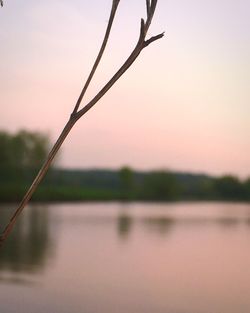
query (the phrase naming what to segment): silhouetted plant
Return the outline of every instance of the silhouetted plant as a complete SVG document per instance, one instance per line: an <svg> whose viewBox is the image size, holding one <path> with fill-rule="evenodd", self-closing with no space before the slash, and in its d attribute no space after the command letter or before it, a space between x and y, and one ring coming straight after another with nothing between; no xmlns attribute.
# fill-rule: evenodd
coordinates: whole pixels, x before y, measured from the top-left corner
<svg viewBox="0 0 250 313"><path fill-rule="evenodd" d="M82 108L79 107L98 66L107 44L114 19L120 0L113 0L110 16L104 38L99 52L92 69L69 118L69 119L53 147L41 169L28 190L16 211L15 212L0 238L0 244L3 243L12 229L18 217L30 199L48 170L59 149L68 135L75 123L97 103L115 83L129 68L134 62L140 54L142 50L155 41L163 37L164 32L146 39L147 34L154 15L158 0L146 0L146 8L147 16L146 20L141 19L139 37L134 49L121 67L96 95L93 99Z"/></svg>

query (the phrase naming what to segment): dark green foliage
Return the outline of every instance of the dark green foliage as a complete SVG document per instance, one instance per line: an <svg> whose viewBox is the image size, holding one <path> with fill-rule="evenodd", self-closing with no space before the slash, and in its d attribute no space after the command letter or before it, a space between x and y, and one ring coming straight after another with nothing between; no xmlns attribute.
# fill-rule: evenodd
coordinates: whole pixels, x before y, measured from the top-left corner
<svg viewBox="0 0 250 313"><path fill-rule="evenodd" d="M48 153L49 143L47 136L36 132L30 132L22 130L15 134L10 134L4 131L0 131L0 201L19 201L43 162Z"/></svg>
<svg viewBox="0 0 250 313"><path fill-rule="evenodd" d="M171 173L163 171L156 171L148 174L145 177L142 189L142 197L146 199L153 200L174 200L178 198L179 190L177 182L175 176Z"/></svg>
<svg viewBox="0 0 250 313"><path fill-rule="evenodd" d="M239 181L236 177L228 175L229 176L225 176L215 179L214 182L214 186L219 198L225 199L236 200L241 199L245 199L247 195L244 186L244 184Z"/></svg>
<svg viewBox="0 0 250 313"><path fill-rule="evenodd" d="M139 172L133 171L128 175L123 169L118 171L106 170L64 170L55 168L50 170L47 176L38 189L33 198L36 201L70 201L93 200L150 200L159 201L186 200L250 200L250 179L242 182L235 178L213 178L208 176L166 172L162 171L148 172ZM37 171L30 169L25 169L22 180L8 178L8 182L0 175L0 201L19 201L28 187Z"/></svg>
<svg viewBox="0 0 250 313"><path fill-rule="evenodd" d="M213 179L209 176L196 174L182 173L174 173L175 176L180 189L180 198L187 200L200 199L207 199L205 200L214 199L215 197L214 186Z"/></svg>
<svg viewBox="0 0 250 313"><path fill-rule="evenodd" d="M246 197L247 200L250 200L250 178L248 178L243 184Z"/></svg>
<svg viewBox="0 0 250 313"><path fill-rule="evenodd" d="M117 171L113 170L72 170L53 168L49 171L43 182L34 195L33 200L38 201L70 201L93 200L140 200L159 201L186 200L250 200L250 178L243 182L232 176L226 176L215 178L204 175L197 175L186 173L177 173L165 171L137 172L128 167L124 167ZM0 134L0 201L4 202L11 201L15 202L20 200L32 181L48 152L49 141L47 137L41 134L21 131L16 134L12 135L2 131Z"/></svg>
<svg viewBox="0 0 250 313"><path fill-rule="evenodd" d="M50 187L43 184L35 193L33 197L33 201L55 201L59 202L64 201L89 201L93 200L98 201L105 201L118 200L122 197L121 193L113 190L102 188L104 189L98 189L84 188L79 186L77 187L73 187L69 185L67 186L56 186Z"/></svg>
<svg viewBox="0 0 250 313"><path fill-rule="evenodd" d="M128 167L124 167L119 170L119 175L121 186L122 192L125 200L126 199L130 199L134 198L135 194L136 185L135 184L134 173L132 169Z"/></svg>
<svg viewBox="0 0 250 313"><path fill-rule="evenodd" d="M41 134L36 132L30 132L22 130L15 134L12 135L4 131L0 131L0 174L6 177L10 175L20 178L20 173L25 169L38 169L41 165L45 158L48 152L49 146L49 141L47 136Z"/></svg>
<svg viewBox="0 0 250 313"><path fill-rule="evenodd" d="M0 171L3 171L8 168L12 167L12 138L8 133L1 131L0 132Z"/></svg>
<svg viewBox="0 0 250 313"><path fill-rule="evenodd" d="M128 167L122 167L119 171L119 175L121 182L122 188L125 190L131 190L134 186L134 175L132 169L131 169Z"/></svg>

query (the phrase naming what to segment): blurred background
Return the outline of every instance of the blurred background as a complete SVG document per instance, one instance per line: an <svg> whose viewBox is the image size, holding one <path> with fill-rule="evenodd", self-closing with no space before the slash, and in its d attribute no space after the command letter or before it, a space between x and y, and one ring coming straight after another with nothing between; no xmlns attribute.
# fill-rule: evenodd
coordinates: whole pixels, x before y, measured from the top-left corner
<svg viewBox="0 0 250 313"><path fill-rule="evenodd" d="M174 0L159 0L149 37L165 31L165 37L146 48L132 67L86 116L77 123L64 144L62 150L28 206L20 217L11 235L0 250L0 294L1 312L108 313L209 313L214 312L249 313L250 259L249 247L250 233L250 105L249 80L250 66L250 5L248 0ZM0 231L4 228L70 115L99 49L108 20L112 0L72 1L5 0L0 16ZM83 103L87 104L126 59L137 41L141 17L145 17L145 1L121 0L108 47L100 66Z"/></svg>
<svg viewBox="0 0 250 313"><path fill-rule="evenodd" d="M166 30L166 36L143 51L140 57L133 66L87 116L80 120L63 147L60 163L62 167L81 168L116 168L127 165L140 170L163 168L181 171L201 172L214 175L231 174L244 178L250 176L249 105L250 40L249 23L250 5L248 0L232 1L181 0L173 1L159 1L149 36ZM0 13L1 24L0 33L1 46L0 75L0 127L12 132L22 129L50 133L51 142L55 140L69 116L95 58L107 24L111 1L22 1L7 1ZM100 67L83 104L87 103L119 67L131 51L138 37L140 18L145 16L145 1L121 1L108 47Z"/></svg>

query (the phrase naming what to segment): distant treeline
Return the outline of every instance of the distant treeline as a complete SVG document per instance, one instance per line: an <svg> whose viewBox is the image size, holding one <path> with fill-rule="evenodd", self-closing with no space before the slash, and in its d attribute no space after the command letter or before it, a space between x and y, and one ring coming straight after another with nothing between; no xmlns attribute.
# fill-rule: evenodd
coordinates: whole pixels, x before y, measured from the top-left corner
<svg viewBox="0 0 250 313"><path fill-rule="evenodd" d="M186 173L179 173L161 170L142 172L136 171L128 167L124 167L118 170L74 170L54 168L50 169L45 179L39 187L32 200L41 201L70 201L93 200L120 200L165 201L188 200L219 200L242 201L250 201L250 179L241 182L237 177L231 176L216 177ZM36 133L31 133L22 131L14 135L11 135L4 132L0 132L0 202L15 201L19 201L29 186L37 172L48 151L49 141L46 136Z"/></svg>
<svg viewBox="0 0 250 313"><path fill-rule="evenodd" d="M39 168L44 160L48 152L49 146L49 141L48 136L41 134L37 132L30 132L22 130L15 134L11 134L4 131L0 131L0 164L1 176L3 175L7 178L12 175L17 176L17 172L24 171L28 168Z"/></svg>
<svg viewBox="0 0 250 313"><path fill-rule="evenodd" d="M225 176L217 178L204 175L198 175L186 173L177 173L160 170L159 171L141 172L135 171L127 167L117 170L85 170L51 169L33 197L37 201L70 201L93 200L132 200L155 201L196 200L215 200L246 201L250 201L250 179L243 182L232 176ZM25 168L15 176L13 170L11 177L6 176L7 169L0 173L0 201L19 201L28 187L36 173L36 169Z"/></svg>

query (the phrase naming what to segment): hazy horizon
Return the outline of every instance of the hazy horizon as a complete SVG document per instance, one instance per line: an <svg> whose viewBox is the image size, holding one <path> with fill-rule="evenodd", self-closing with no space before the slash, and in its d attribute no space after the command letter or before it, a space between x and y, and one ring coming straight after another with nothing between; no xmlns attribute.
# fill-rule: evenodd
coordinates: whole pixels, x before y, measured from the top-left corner
<svg viewBox="0 0 250 313"><path fill-rule="evenodd" d="M112 171L118 171L123 168L129 168L133 171L140 173L144 173L158 171L181 174L202 175L214 177L229 176L234 176L238 178L242 181L246 180L244 179L249 179L250 177L240 177L239 175L228 172L223 173L219 174L214 174L204 171L195 171L182 169L182 170L176 168L162 167L158 167L138 168L131 166L128 164L123 164L117 167L113 166L108 167L102 166L91 166L87 167L75 166L69 166L58 163L59 164L56 164L55 168L64 170L87 171L103 170Z"/></svg>
<svg viewBox="0 0 250 313"><path fill-rule="evenodd" d="M98 104L75 127L63 146L59 165L70 168L117 168L126 165L139 170L163 168L173 170L214 175L231 174L244 178L250 176L250 95L249 90L250 56L250 3L246 0L235 1L193 0L186 2L182 0L172 1L160 0L149 34L154 35L165 30L165 37L145 49L134 65ZM69 116L98 51L105 30L112 1L99 1L83 2L79 0L69 1L6 1L0 12L0 43L1 47L0 70L0 128L13 132L21 129L36 130L48 133L52 142L56 139ZM121 0L108 48L100 67L83 104L98 91L127 57L137 40L141 17L145 17L145 1Z"/></svg>

